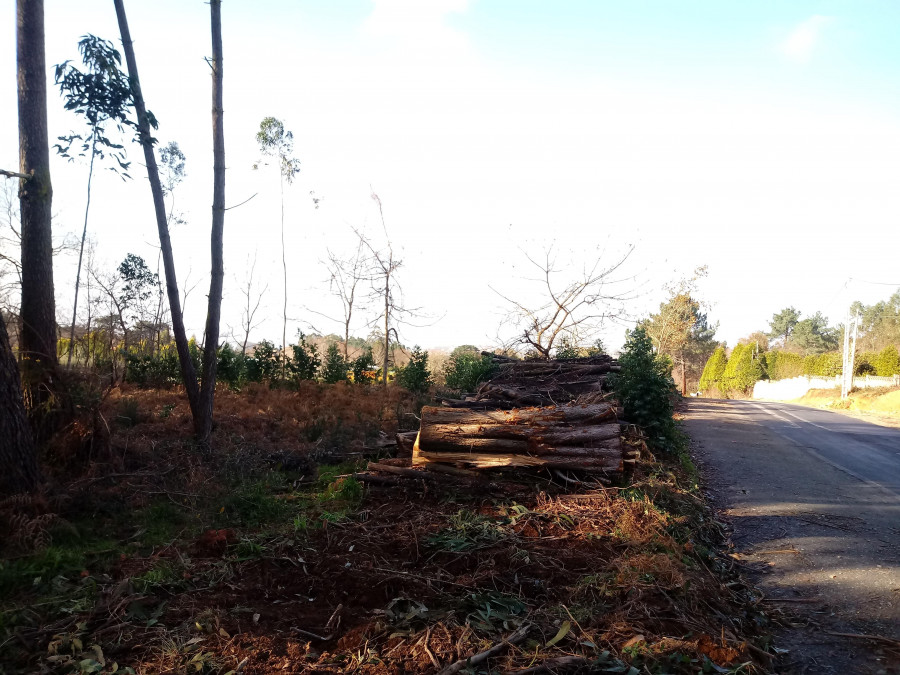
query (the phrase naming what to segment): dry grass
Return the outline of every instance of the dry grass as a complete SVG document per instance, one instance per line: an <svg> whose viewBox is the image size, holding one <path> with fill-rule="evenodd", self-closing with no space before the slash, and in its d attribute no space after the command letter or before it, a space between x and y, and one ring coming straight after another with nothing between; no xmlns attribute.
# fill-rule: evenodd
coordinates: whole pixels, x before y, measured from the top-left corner
<svg viewBox="0 0 900 675"><path fill-rule="evenodd" d="M879 388L861 389L853 390L847 400L840 399L840 391L836 389L812 389L807 394L792 402L812 407L825 408L850 414L860 414L880 423L890 426L900 426L900 388Z"/></svg>
<svg viewBox="0 0 900 675"><path fill-rule="evenodd" d="M109 396L102 408L106 445L95 444L92 461L81 466L75 452L54 471L60 514L106 538L95 551L49 573L39 572L31 559L19 578L28 580L0 603L0 657L12 673L71 668L101 649L110 673L113 660L138 672L243 673L431 673L500 644L499 651L470 672L514 672L547 663L560 672L630 671L694 673L710 664L732 668L751 660L746 641L760 638L756 598L717 550L725 542L720 528L694 491L693 476L678 465L644 458L628 487L591 489L579 498L544 474L499 473L485 483L404 481L382 488L363 486L344 475L358 469L320 467L318 481L286 460L360 448L376 434L398 429L416 402L402 391L309 385L297 392L249 388L244 393L218 392L218 424L211 449L192 445L187 407L179 393L124 389ZM95 431L73 426L61 448L82 448ZM53 511L37 503L29 506L36 517ZM17 569L0 563L0 581ZM524 633L515 646L503 640Z"/></svg>

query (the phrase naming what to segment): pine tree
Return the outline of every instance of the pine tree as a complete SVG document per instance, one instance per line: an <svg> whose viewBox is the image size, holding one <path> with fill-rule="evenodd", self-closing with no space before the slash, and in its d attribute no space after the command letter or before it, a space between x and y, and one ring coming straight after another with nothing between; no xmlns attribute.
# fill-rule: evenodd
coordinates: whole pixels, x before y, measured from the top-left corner
<svg viewBox="0 0 900 675"><path fill-rule="evenodd" d="M411 353L409 362L399 372L397 378L398 383L403 387L415 393L423 393L429 389L433 384L430 370L428 368L428 351L423 351L417 345Z"/></svg>
<svg viewBox="0 0 900 675"><path fill-rule="evenodd" d="M331 342L327 348L324 362L321 373L322 378L325 383L332 384L347 380L348 369L347 364L336 342Z"/></svg>

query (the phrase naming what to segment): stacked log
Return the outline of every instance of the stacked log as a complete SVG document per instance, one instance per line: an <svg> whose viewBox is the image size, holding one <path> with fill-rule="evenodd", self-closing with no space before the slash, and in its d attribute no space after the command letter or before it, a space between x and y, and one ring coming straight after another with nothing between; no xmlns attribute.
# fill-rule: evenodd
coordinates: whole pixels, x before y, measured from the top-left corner
<svg viewBox="0 0 900 675"><path fill-rule="evenodd" d="M620 425L616 417L616 408L607 402L588 405L573 405L485 410L445 407L425 407L422 411L419 435L414 447L413 465L423 465L435 462L469 465L478 468L511 467L540 467L610 472L619 472L634 461L633 453L623 454Z"/></svg>
<svg viewBox="0 0 900 675"><path fill-rule="evenodd" d="M441 402L447 407L477 409L511 409L528 406L542 406L557 405L576 400L579 396L608 392L606 375L619 370L618 363L607 354L591 357L542 361L519 361L483 352L484 357L489 355L497 367L497 371L490 381L481 385L478 390L459 399L445 399Z"/></svg>

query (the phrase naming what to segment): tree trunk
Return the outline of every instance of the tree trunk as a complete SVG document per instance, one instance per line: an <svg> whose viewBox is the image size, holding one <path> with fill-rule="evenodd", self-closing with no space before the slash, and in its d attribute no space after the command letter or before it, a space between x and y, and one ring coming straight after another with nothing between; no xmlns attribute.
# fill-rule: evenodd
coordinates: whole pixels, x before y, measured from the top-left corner
<svg viewBox="0 0 900 675"><path fill-rule="evenodd" d="M225 154L223 120L223 65L221 19L221 0L211 0L212 68L213 85L212 90L213 107L212 112L214 162L214 185L212 211L211 252L211 275L202 370L202 382L200 396L199 417L195 418L195 433L199 441L207 443L212 430L217 361L217 353L224 273L223 242L225 207Z"/></svg>
<svg viewBox="0 0 900 675"><path fill-rule="evenodd" d="M612 405L603 403L580 406L568 406L485 411L429 406L423 408L421 413L423 429L427 424L476 425L524 425L552 427L564 424L594 425L615 419L617 413Z"/></svg>
<svg viewBox="0 0 900 675"><path fill-rule="evenodd" d="M388 359L390 339L389 325L390 307L389 300L390 296L389 291L389 284L390 274L388 270L385 276L385 317L384 322L385 326L384 345L384 350L382 370L383 374L383 383L386 387L388 383Z"/></svg>
<svg viewBox="0 0 900 675"><path fill-rule="evenodd" d="M39 476L33 440L26 415L20 382L18 367L10 345L4 319L0 316L0 465L3 469L0 473L0 495L32 491L36 488Z"/></svg>
<svg viewBox="0 0 900 675"><path fill-rule="evenodd" d="M281 212L281 238L282 252L283 274L283 325L282 348L281 377L282 380L286 379L287 343L286 338L287 312L287 296L288 292L286 254L284 227L284 173L279 166L280 178Z"/></svg>
<svg viewBox="0 0 900 675"><path fill-rule="evenodd" d="M182 376L193 418L197 420L199 413L200 390L198 385L197 374L191 359L189 346L184 325L164 198L162 190L149 122L141 90L134 51L124 7L123 0L114 0L125 55L133 92L140 134L140 141L143 148L154 204L166 280L166 286L172 320L172 325Z"/></svg>
<svg viewBox="0 0 900 675"><path fill-rule="evenodd" d="M57 364L57 334L53 277L51 220L52 187L50 178L46 88L47 79L44 42L44 0L17 0L17 58L18 114L20 160L19 171L31 178L20 179L19 188L21 228L22 293L21 306L20 352L23 365L24 385L33 410L39 410L48 398L51 375Z"/></svg>

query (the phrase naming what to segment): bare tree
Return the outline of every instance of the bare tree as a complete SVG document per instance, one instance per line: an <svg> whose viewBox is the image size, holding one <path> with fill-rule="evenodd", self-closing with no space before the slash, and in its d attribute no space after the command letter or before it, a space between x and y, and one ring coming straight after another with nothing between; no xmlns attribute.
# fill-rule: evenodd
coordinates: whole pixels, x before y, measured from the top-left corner
<svg viewBox="0 0 900 675"><path fill-rule="evenodd" d="M19 211L19 201L16 194L17 186L10 181L0 182L0 306L18 318L22 279L21 250L22 245L21 222ZM61 236L54 236L51 252L54 260L60 255L77 251L79 243L68 233Z"/></svg>
<svg viewBox="0 0 900 675"><path fill-rule="evenodd" d="M52 186L50 176L46 86L47 78L44 41L44 0L17 0L17 68L19 146L20 152L19 189L21 224L22 296L20 311L21 324L20 351L25 356L24 385L35 410L47 397L51 375L57 364L56 341L57 334L53 277L51 220Z"/></svg>
<svg viewBox="0 0 900 675"><path fill-rule="evenodd" d="M332 294L339 298L342 304L343 310L344 342L344 360L349 361L349 352L348 348L351 322L358 303L357 291L360 283L370 278L371 274L371 260L366 254L368 248L364 239L359 236L356 249L353 255L343 259L329 249L327 252L328 258L326 266L330 274L329 286Z"/></svg>
<svg viewBox="0 0 900 675"><path fill-rule="evenodd" d="M395 276L402 265L402 261L396 258L385 222L382 203L378 195L374 192L370 195L377 205L385 239L384 248L378 249L361 231L355 230L358 238L368 252L369 272L366 277L371 283L370 297L383 305L383 312L377 321L383 324L377 328L378 338L382 343L381 366L383 382L387 386L389 365L391 354L391 342L392 336L396 344L400 342L398 327L402 324L411 325L408 319L422 316L419 309L406 307L403 301L402 288ZM375 326L375 321L370 326Z"/></svg>
<svg viewBox="0 0 900 675"><path fill-rule="evenodd" d="M300 162L292 156L293 150L293 137L292 132L286 131L282 122L274 117L267 117L262 120L256 138L262 154L271 156L277 160L280 180L281 210L281 233L283 276L283 327L282 348L283 352L281 377L285 378L285 372L287 349L286 333L288 293L284 219L284 187L285 181L290 185L300 170ZM259 161L253 168L259 168Z"/></svg>
<svg viewBox="0 0 900 675"><path fill-rule="evenodd" d="M583 267L581 273L576 276L568 275L558 267L552 247L546 250L542 259L536 259L526 253L526 258L539 273L539 277L528 280L539 287L540 298L534 303L515 300L495 290L499 296L513 306L505 321L514 326L518 334L518 343L532 349L540 359L549 359L553 348L558 339L568 336L576 343L588 340L595 335L606 320L619 317L624 311L622 304L628 297L628 292L619 290L621 284L632 279L618 278L614 276L629 257L633 247L608 266L603 266L601 257L588 267Z"/></svg>
<svg viewBox="0 0 900 675"><path fill-rule="evenodd" d="M361 233L356 231L361 243L369 250L372 270L373 294L383 302L384 309L382 317L383 321L383 335L382 376L384 386L388 384L388 376L390 349L390 342L392 333L397 337L396 329L392 325L392 321L398 313L403 312L402 304L396 301L395 295L398 290L394 276L396 272L402 265L402 261L395 258L393 248L385 225L382 202L377 194L373 190L371 197L377 204L385 239L385 249L377 250L370 241Z"/></svg>
<svg viewBox="0 0 900 675"><path fill-rule="evenodd" d="M248 274L241 288L241 292L244 298L241 321L242 338L238 340L232 330L232 338L241 343L241 354L246 355L250 332L261 324L255 322L255 317L260 307L264 294L268 288L268 284L260 290L254 283L256 260L256 255L249 266Z"/></svg>
<svg viewBox="0 0 900 675"><path fill-rule="evenodd" d="M162 168L162 189L164 197L168 198L169 202L168 212L166 217L167 227L170 231L174 224L182 224L186 221L175 210L176 201L175 194L176 189L183 181L186 174L185 170L186 160L185 156L176 142L170 141L167 145L159 150L159 162ZM154 318L156 329L156 350L157 354L161 353L163 328L169 328L165 317L168 309L165 303L165 295L160 285L156 314ZM185 289L181 307L184 313L188 293L194 288ZM159 275L162 261L162 250L160 249L157 262L157 275Z"/></svg>

